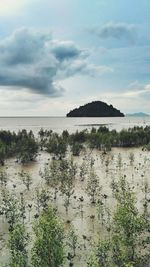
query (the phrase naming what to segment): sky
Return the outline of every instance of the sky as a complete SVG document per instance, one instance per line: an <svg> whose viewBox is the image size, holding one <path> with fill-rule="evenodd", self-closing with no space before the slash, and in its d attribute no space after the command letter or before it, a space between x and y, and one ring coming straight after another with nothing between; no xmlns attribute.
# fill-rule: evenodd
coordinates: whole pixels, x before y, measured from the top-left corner
<svg viewBox="0 0 150 267"><path fill-rule="evenodd" d="M100 100L112 105L125 113L145 112L150 114L150 18L149 14L150 8L150 0L98 0L0 0L0 116L65 116L65 114L74 108L96 100Z"/></svg>

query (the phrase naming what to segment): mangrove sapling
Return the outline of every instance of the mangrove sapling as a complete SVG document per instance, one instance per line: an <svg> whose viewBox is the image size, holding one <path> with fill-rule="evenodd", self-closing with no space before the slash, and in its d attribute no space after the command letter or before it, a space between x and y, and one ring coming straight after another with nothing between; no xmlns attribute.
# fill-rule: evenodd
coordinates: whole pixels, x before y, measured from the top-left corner
<svg viewBox="0 0 150 267"><path fill-rule="evenodd" d="M130 164L132 167L135 159L134 153L132 151L129 155Z"/></svg>
<svg viewBox="0 0 150 267"><path fill-rule="evenodd" d="M136 266L141 267L149 262L149 255L148 246L150 245L150 241L147 237L149 236L148 232L149 232L148 228L150 227L150 223L140 214L136 207L136 200L131 190L129 185L126 181L125 176L118 181L117 186L117 190L115 196L118 203L117 209L114 215L113 224L113 234L112 238L113 244L113 257L114 263L120 266L124 263L130 263Z"/></svg>
<svg viewBox="0 0 150 267"><path fill-rule="evenodd" d="M101 152L100 157L102 167L103 166L105 158L105 154L104 156Z"/></svg>
<svg viewBox="0 0 150 267"><path fill-rule="evenodd" d="M140 215L135 207L135 200L130 194L126 194L126 198L124 199L124 203L120 202L114 215L113 228L112 240L113 252L113 259L114 263L118 266L123 266L124 263L130 263L134 266L142 267L149 263L149 249L150 241L148 237L148 229L150 226L149 222L146 222L143 216Z"/></svg>
<svg viewBox="0 0 150 267"><path fill-rule="evenodd" d="M106 241L99 241L92 253L90 254L87 264L88 267L108 267L112 266L110 260L109 261L110 253L110 246L111 246L110 242Z"/></svg>
<svg viewBox="0 0 150 267"><path fill-rule="evenodd" d="M48 207L48 209L44 211L43 211L38 220L33 227L33 230L35 235L35 239L32 250L32 255L31 259L32 265L34 267L57 267L62 266L62 264L64 260L64 232L63 228L58 219L56 212L50 207Z"/></svg>
<svg viewBox="0 0 150 267"><path fill-rule="evenodd" d="M77 142L73 142L71 146L71 151L73 156L79 156L81 151L83 147L83 145L82 144Z"/></svg>
<svg viewBox="0 0 150 267"><path fill-rule="evenodd" d="M26 206L23 193L20 193L20 199L21 197L20 204L20 216L22 219L24 225L24 221L26 218L26 214L25 216L26 212Z"/></svg>
<svg viewBox="0 0 150 267"><path fill-rule="evenodd" d="M116 180L112 179L111 186L114 198L115 198L120 202L122 201L123 202L125 197L126 197L127 192L129 192L130 194L131 190L129 185L126 181L126 175L122 176L118 179L120 180Z"/></svg>
<svg viewBox="0 0 150 267"><path fill-rule="evenodd" d="M102 200L103 199L98 199L97 204L96 203L97 209L98 219L101 223L103 225L105 221L104 215L105 213L104 204Z"/></svg>
<svg viewBox="0 0 150 267"><path fill-rule="evenodd" d="M62 157L62 158L66 156L65 155L67 150L67 143L64 138L63 140L62 137L58 136L58 134L54 133L56 134L52 134L48 141L48 143L46 145L46 151L49 153L51 153L58 158L58 159Z"/></svg>
<svg viewBox="0 0 150 267"><path fill-rule="evenodd" d="M45 132L43 128L41 128L38 133L38 135L42 141L43 137L44 139L45 133Z"/></svg>
<svg viewBox="0 0 150 267"><path fill-rule="evenodd" d="M150 262L149 252L150 240L149 236L150 222L143 217L139 212L136 207L136 201L135 197L130 188L129 184L126 181L124 176L117 183L117 189L114 195L117 201L117 208L113 215L112 220L111 234L108 241L105 241L109 244L107 252L104 259L108 262L103 262L103 260L100 256L99 252L101 249L98 252L97 246L95 251L90 258L89 266L113 266L111 267L119 266L117 267L130 266L139 267L148 266ZM103 242L98 243L98 247L103 247Z"/></svg>
<svg viewBox="0 0 150 267"><path fill-rule="evenodd" d="M106 140L104 142L104 148L106 152L110 152L112 148L112 147L110 139L106 138Z"/></svg>
<svg viewBox="0 0 150 267"><path fill-rule="evenodd" d="M80 204L79 207L81 215L81 219L83 220L83 205L84 199L82 195L81 197L79 197Z"/></svg>
<svg viewBox="0 0 150 267"><path fill-rule="evenodd" d="M109 171L110 158L108 156L106 160L105 159L105 164L106 170L105 168L106 174L107 175Z"/></svg>
<svg viewBox="0 0 150 267"><path fill-rule="evenodd" d="M41 152L42 151L46 143L45 132L42 127L38 133L39 139L40 139L39 144Z"/></svg>
<svg viewBox="0 0 150 267"><path fill-rule="evenodd" d="M70 199L71 197L74 193L74 186L75 180L77 169L77 168L72 159L70 160L62 160L60 164L61 175L60 184L60 190L65 197L65 203L64 203L66 210L66 212L68 212L68 208L70 204Z"/></svg>
<svg viewBox="0 0 150 267"><path fill-rule="evenodd" d="M8 179L8 176L6 171L1 169L0 170L0 181L1 187L5 186L6 187Z"/></svg>
<svg viewBox="0 0 150 267"><path fill-rule="evenodd" d="M79 169L80 173L79 173L81 181L84 181L86 176L88 172L88 167L85 161L83 161L80 167L80 171Z"/></svg>
<svg viewBox="0 0 150 267"><path fill-rule="evenodd" d="M4 166L6 155L6 147L4 143L3 142L2 143L0 139L0 165Z"/></svg>
<svg viewBox="0 0 150 267"><path fill-rule="evenodd" d="M105 207L106 219L106 224L107 230L110 234L111 228L111 211L109 207Z"/></svg>
<svg viewBox="0 0 150 267"><path fill-rule="evenodd" d="M6 219L8 224L9 224L9 230L12 231L15 223L17 223L20 219L20 204L18 200L15 195L10 194L5 188L2 192L2 201L1 210L0 214L5 216Z"/></svg>
<svg viewBox="0 0 150 267"><path fill-rule="evenodd" d="M24 164L34 160L37 156L38 152L38 143L36 141L32 131L31 130L28 134L26 130L22 130L22 131L18 133L18 140L16 150L17 157L18 161L19 161Z"/></svg>
<svg viewBox="0 0 150 267"><path fill-rule="evenodd" d="M123 164L122 163L122 157L120 152L118 155L117 162L117 166L119 169L120 171L121 169Z"/></svg>
<svg viewBox="0 0 150 267"><path fill-rule="evenodd" d="M90 215L90 219L92 223L92 231L94 234L95 228L95 215L91 214L93 215Z"/></svg>
<svg viewBox="0 0 150 267"><path fill-rule="evenodd" d="M26 187L29 192L30 188L30 187L32 184L33 183L32 178L30 174L25 172L23 170L18 174L21 179L23 183Z"/></svg>
<svg viewBox="0 0 150 267"><path fill-rule="evenodd" d="M150 216L148 209L150 200L150 189L147 179L144 179L144 184L142 190L144 194L143 206L144 208L143 217L144 215L145 220L148 220Z"/></svg>
<svg viewBox="0 0 150 267"><path fill-rule="evenodd" d="M102 187L99 187L98 190L98 199L96 203L96 211L97 209L98 220L100 221L102 225L105 223L105 210L106 206L105 208L106 205L104 195L102 193Z"/></svg>
<svg viewBox="0 0 150 267"><path fill-rule="evenodd" d="M73 259L76 255L76 250L78 243L78 238L76 234L75 233L74 229L73 228L71 229L70 230L67 236L67 244L69 248L71 251L71 252Z"/></svg>
<svg viewBox="0 0 150 267"><path fill-rule="evenodd" d="M69 134L68 130L64 130L62 133L62 137L64 141L65 140L67 143L69 138Z"/></svg>
<svg viewBox="0 0 150 267"><path fill-rule="evenodd" d="M27 206L27 208L29 212L29 216L28 219L30 223L30 221L31 215L32 205L30 202Z"/></svg>
<svg viewBox="0 0 150 267"><path fill-rule="evenodd" d="M9 233L9 237L8 246L10 250L10 259L9 266L12 267L27 267L29 266L28 261L28 257L27 248L29 240L29 235L26 233L25 226L21 224L15 224L12 231Z"/></svg>
<svg viewBox="0 0 150 267"><path fill-rule="evenodd" d="M94 204L95 202L95 197L98 193L99 187L98 177L93 168L91 168L88 179L87 183L87 187L86 189L87 193L90 197L91 199L91 203Z"/></svg>
<svg viewBox="0 0 150 267"><path fill-rule="evenodd" d="M36 195L35 197L36 203L35 203L38 216L39 215L41 211L46 209L48 206L48 204L51 198L50 195L49 191L43 188L41 189L39 189L37 187L36 191Z"/></svg>
<svg viewBox="0 0 150 267"><path fill-rule="evenodd" d="M72 175L74 180L75 180L77 172L77 166L74 162L72 157L69 161L68 159L69 167L69 171L70 175Z"/></svg>
<svg viewBox="0 0 150 267"><path fill-rule="evenodd" d="M92 169L94 166L95 161L93 157L91 157L90 162L90 168Z"/></svg>
<svg viewBox="0 0 150 267"><path fill-rule="evenodd" d="M142 190L144 193L144 199L147 200L149 199L150 189L149 184L147 180L148 179L144 179L144 182Z"/></svg>
<svg viewBox="0 0 150 267"><path fill-rule="evenodd" d="M62 193L65 197L64 204L66 211L67 214L68 210L70 203L70 199L71 197L74 193L74 182L70 176L68 174L64 173L63 174L64 181L62 182L61 183L60 189Z"/></svg>
<svg viewBox="0 0 150 267"><path fill-rule="evenodd" d="M60 181L60 162L57 160L52 160L49 166L46 165L43 172L40 171L40 176L45 179L47 185L53 188L54 188L54 200L56 200L57 196L58 189Z"/></svg>

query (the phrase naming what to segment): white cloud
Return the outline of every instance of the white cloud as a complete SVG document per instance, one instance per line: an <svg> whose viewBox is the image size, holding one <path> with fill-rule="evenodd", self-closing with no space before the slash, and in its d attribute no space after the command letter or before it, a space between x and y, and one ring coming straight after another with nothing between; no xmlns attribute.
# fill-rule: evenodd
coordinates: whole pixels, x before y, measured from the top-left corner
<svg viewBox="0 0 150 267"><path fill-rule="evenodd" d="M108 103L112 104L116 107L120 109L121 111L125 113L136 112L144 112L149 113L150 90L150 84L148 84L142 85L137 81L131 84L130 84L127 90L123 92L108 92L100 94L97 98ZM132 87L130 90L129 87Z"/></svg>

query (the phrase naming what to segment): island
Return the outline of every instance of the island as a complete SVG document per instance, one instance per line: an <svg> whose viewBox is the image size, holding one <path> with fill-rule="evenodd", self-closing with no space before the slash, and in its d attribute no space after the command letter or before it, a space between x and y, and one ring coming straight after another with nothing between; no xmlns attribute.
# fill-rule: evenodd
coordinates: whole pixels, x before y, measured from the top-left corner
<svg viewBox="0 0 150 267"><path fill-rule="evenodd" d="M99 101L93 101L93 102L85 104L84 106L80 106L80 107L73 110L69 112L66 116L69 117L124 117L125 115L121 112L115 108L111 105L106 104L105 102Z"/></svg>
<svg viewBox="0 0 150 267"><path fill-rule="evenodd" d="M137 112L139 113L127 114L126 113L126 117L150 117L150 115L142 112Z"/></svg>

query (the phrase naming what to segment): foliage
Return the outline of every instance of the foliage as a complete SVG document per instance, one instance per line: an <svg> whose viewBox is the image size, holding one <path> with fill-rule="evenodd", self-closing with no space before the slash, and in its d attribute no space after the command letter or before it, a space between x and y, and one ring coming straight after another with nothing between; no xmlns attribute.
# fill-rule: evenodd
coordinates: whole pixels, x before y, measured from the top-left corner
<svg viewBox="0 0 150 267"><path fill-rule="evenodd" d="M19 174L20 178L21 178L23 183L26 187L29 192L30 189L31 184L32 186L32 178L30 174L25 172L22 170Z"/></svg>
<svg viewBox="0 0 150 267"><path fill-rule="evenodd" d="M14 230L9 233L9 238L8 245L10 249L11 254L9 266L12 267L28 267L28 258L27 247L29 239L29 237L25 230L25 228L23 225L19 224L15 224L13 229Z"/></svg>
<svg viewBox="0 0 150 267"><path fill-rule="evenodd" d="M73 255L71 256L74 257L76 256L76 250L78 242L78 238L76 234L75 233L74 229L72 227L72 230L71 228L67 237L68 241L67 243L72 252Z"/></svg>
<svg viewBox="0 0 150 267"><path fill-rule="evenodd" d="M134 165L133 164L135 157L133 152L132 151L129 155L130 165Z"/></svg>
<svg viewBox="0 0 150 267"><path fill-rule="evenodd" d="M54 188L54 199L58 198L57 197L58 188L60 183L60 161L53 159L52 160L49 166L45 165L44 170L42 173L40 170L40 173L41 177L45 179L47 185L50 186Z"/></svg>
<svg viewBox="0 0 150 267"><path fill-rule="evenodd" d="M60 163L60 190L65 196L65 204L66 212L68 211L68 207L70 203L70 198L72 194L73 196L74 190L74 185L76 174L77 168L72 159L70 160L61 160Z"/></svg>
<svg viewBox="0 0 150 267"><path fill-rule="evenodd" d="M136 207L136 200L134 195L131 190L129 185L126 181L125 177L122 177L119 181L113 184L113 192L118 204L115 212L114 212L111 230L111 238L104 242L109 242L109 246L105 247L103 241L98 244L95 249L89 260L90 264L89 267L99 267L103 266L114 267L118 266L119 267L132 266L139 267L148 266L150 259L149 249L150 243L150 239L149 235L150 223L148 216L148 214L146 218L140 213ZM99 254L99 247L101 248L105 248L107 253L104 258L106 262L103 262L101 256L103 254ZM100 253L102 251L100 248Z"/></svg>
<svg viewBox="0 0 150 267"><path fill-rule="evenodd" d="M85 161L83 161L80 167L80 174L79 172L81 180L82 181L84 181L85 178L88 173L88 167Z"/></svg>
<svg viewBox="0 0 150 267"><path fill-rule="evenodd" d="M32 131L27 132L25 129L16 133L8 131L0 130L0 164L4 165L6 159L10 157L15 156L21 163L25 163L31 161L35 159L37 155L39 146L42 150L44 149L48 152L59 158L65 157L67 150L69 144L74 155L79 155L83 147L83 144L87 144L91 149L95 148L100 150L104 150L105 152L110 151L112 147L136 147L143 146L143 150L145 149L149 150L150 140L150 126L142 127L135 126L134 128L124 129L119 132L115 130L110 130L105 126L101 126L97 129L92 127L91 131L84 130L82 131L77 131L73 134L69 134L68 131L65 131L60 135L51 131L41 129L38 134L40 140L36 140L34 136Z"/></svg>
<svg viewBox="0 0 150 267"><path fill-rule="evenodd" d="M17 134L13 132L12 133L9 131L2 131L1 129L0 134L0 164L4 164L5 159L12 156L16 156L20 162L25 163L32 160L36 158L38 150L38 145L36 141L32 131L31 130L28 134L26 130L19 131Z"/></svg>
<svg viewBox="0 0 150 267"><path fill-rule="evenodd" d="M111 266L109 261L110 251L110 242L108 241L99 241L99 242L95 248L94 252L91 254L89 258L87 263L88 265L88 267L109 267Z"/></svg>
<svg viewBox="0 0 150 267"><path fill-rule="evenodd" d="M88 179L87 186L86 190L88 194L91 198L91 203L95 203L95 197L98 191L99 187L98 177L97 176L93 168L91 168L90 173Z"/></svg>
<svg viewBox="0 0 150 267"><path fill-rule="evenodd" d="M57 134L53 134L49 139L46 145L46 151L49 153L51 153L58 157L64 157L66 153L67 149L67 144L63 138L58 136Z"/></svg>
<svg viewBox="0 0 150 267"><path fill-rule="evenodd" d="M148 263L149 257L150 257L149 253L148 248L150 244L149 233L150 225L149 221L144 218L138 211L136 207L136 200L132 192L128 183L126 181L124 176L118 183L117 188L115 195L118 202L118 206L116 211L114 214L114 224L112 237L113 247L113 258L114 262L120 266L124 263L130 263L134 266L143 266Z"/></svg>
<svg viewBox="0 0 150 267"><path fill-rule="evenodd" d="M48 203L50 199L49 191L43 188L41 189L39 189L37 187L36 192L36 207L38 214L40 213L41 209L43 210L47 209L48 205Z"/></svg>
<svg viewBox="0 0 150 267"><path fill-rule="evenodd" d="M0 169L0 181L1 187L4 186L6 187L8 179L8 176L6 171L2 169Z"/></svg>
<svg viewBox="0 0 150 267"><path fill-rule="evenodd" d="M75 142L74 141L71 147L71 151L74 157L75 156L79 156L81 151L83 147L82 144Z"/></svg>
<svg viewBox="0 0 150 267"><path fill-rule="evenodd" d="M42 213L39 219L35 224L33 228L35 236L35 239L34 244L32 250L32 263L33 267L57 267L61 266L64 260L64 247L63 242L64 236L63 229L59 221L58 220L56 213L50 206L49 208Z"/></svg>
<svg viewBox="0 0 150 267"><path fill-rule="evenodd" d="M3 189L2 192L2 201L0 209L0 214L4 216L5 216L6 219L9 225L9 230L12 231L14 227L15 224L19 221L21 217L20 208L20 203L19 203L17 198L12 194L11 194L5 189Z"/></svg>
<svg viewBox="0 0 150 267"><path fill-rule="evenodd" d="M4 165L4 161L6 156L6 150L5 145L0 139L0 164L3 165Z"/></svg>
<svg viewBox="0 0 150 267"><path fill-rule="evenodd" d="M35 159L37 155L38 149L38 144L36 142L33 134L31 130L28 134L26 131L27 130L22 130L22 132L17 134L20 136L18 137L20 137L17 144L17 156L18 160L22 163L26 163Z"/></svg>

